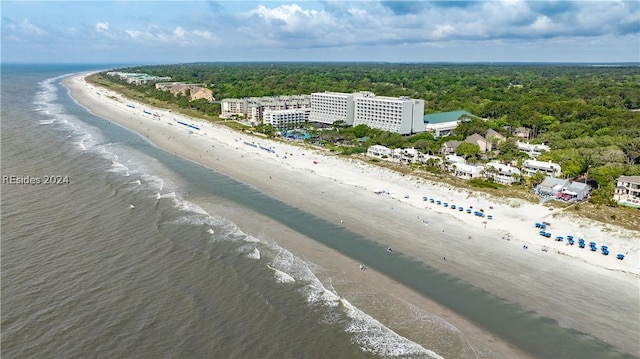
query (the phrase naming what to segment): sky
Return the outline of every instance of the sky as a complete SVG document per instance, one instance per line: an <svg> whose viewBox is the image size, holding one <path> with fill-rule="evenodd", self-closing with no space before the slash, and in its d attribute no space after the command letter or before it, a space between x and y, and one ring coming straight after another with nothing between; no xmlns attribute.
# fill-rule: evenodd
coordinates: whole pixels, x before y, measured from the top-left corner
<svg viewBox="0 0 640 359"><path fill-rule="evenodd" d="M482 1L195 1L11 1L1 0L1 62L70 63L145 63L156 64L241 61L339 61L416 62L640 62L640 1L603 0L599 1L524 1L518 0Z"/></svg>

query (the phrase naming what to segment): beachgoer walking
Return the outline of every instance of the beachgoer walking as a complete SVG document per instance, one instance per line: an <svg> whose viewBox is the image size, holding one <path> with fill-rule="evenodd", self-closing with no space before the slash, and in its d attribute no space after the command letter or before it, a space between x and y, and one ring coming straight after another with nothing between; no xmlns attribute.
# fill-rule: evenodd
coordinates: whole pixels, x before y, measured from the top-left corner
<svg viewBox="0 0 640 359"><path fill-rule="evenodd" d="M390 247L388 247L387 250L388 253L391 253L392 252L392 248Z"/></svg>
<svg viewBox="0 0 640 359"><path fill-rule="evenodd" d="M446 257L443 256L443 260L446 261Z"/></svg>

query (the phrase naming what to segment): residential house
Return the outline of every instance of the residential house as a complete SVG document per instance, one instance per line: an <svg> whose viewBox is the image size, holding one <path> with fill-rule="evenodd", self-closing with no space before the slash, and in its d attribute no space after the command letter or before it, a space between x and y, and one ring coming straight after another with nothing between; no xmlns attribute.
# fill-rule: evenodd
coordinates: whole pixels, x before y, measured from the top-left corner
<svg viewBox="0 0 640 359"><path fill-rule="evenodd" d="M367 148L367 156L372 156L381 158L384 157L390 157L392 153L391 149L381 145L374 145Z"/></svg>
<svg viewBox="0 0 640 359"><path fill-rule="evenodd" d="M569 186L562 191L563 194L571 196L569 199L574 199L580 201L588 197L588 196L591 191L591 187L585 183L579 182L572 182Z"/></svg>
<svg viewBox="0 0 640 359"><path fill-rule="evenodd" d="M441 154L445 155L454 154L455 154L457 148L460 144L462 142L455 140L444 142L441 149Z"/></svg>
<svg viewBox="0 0 640 359"><path fill-rule="evenodd" d="M554 197L561 193L563 189L569 186L569 181L565 179L557 178L551 176L547 176L542 183L539 184L535 189L536 193L542 196L547 196Z"/></svg>
<svg viewBox="0 0 640 359"><path fill-rule="evenodd" d="M467 137L464 141L465 142L475 144L480 148L480 152L483 153L492 150L492 146L491 142L490 142L482 136L477 133Z"/></svg>
<svg viewBox="0 0 640 359"><path fill-rule="evenodd" d="M518 137L526 139L530 139L532 136L532 130L528 128L524 127L518 127L514 129L513 128L512 134L516 137Z"/></svg>
<svg viewBox="0 0 640 359"><path fill-rule="evenodd" d="M501 142L506 141L506 137L501 134L498 132L492 129L488 129L485 135L485 139L490 143L492 144L496 144Z"/></svg>
<svg viewBox="0 0 640 359"><path fill-rule="evenodd" d="M466 162L466 161L463 157L455 155L447 155L445 158L446 162L451 165L456 164L465 164Z"/></svg>
<svg viewBox="0 0 640 359"><path fill-rule="evenodd" d="M204 87L203 88L204 84L189 84L182 82L163 82L154 84L156 89L164 91L168 91L175 95L180 94L185 95L189 90L190 101L201 99L205 99L209 102L215 101L211 90Z"/></svg>
<svg viewBox="0 0 640 359"><path fill-rule="evenodd" d="M555 177L559 177L561 174L561 165L557 164L550 161L546 162L529 159L524 161L522 167L524 175L531 176L537 172L541 172L545 173L550 176Z"/></svg>
<svg viewBox="0 0 640 359"><path fill-rule="evenodd" d="M544 152L550 151L550 147L544 144L531 144L518 141L517 140L516 144L519 150L526 153L531 157L533 158L537 158L538 156Z"/></svg>
<svg viewBox="0 0 640 359"><path fill-rule="evenodd" d="M391 157L395 160L405 163L412 163L418 161L421 153L414 148L401 148L403 149L397 148L399 149L393 149L391 153Z"/></svg>
<svg viewBox="0 0 640 359"><path fill-rule="evenodd" d="M520 170L514 167L496 162L490 162L485 165L484 174L484 178L492 178L495 182L503 184L511 185L516 182L521 174Z"/></svg>
<svg viewBox="0 0 640 359"><path fill-rule="evenodd" d="M616 194L617 200L620 204L633 206L634 207L640 207L640 176L621 176L617 179Z"/></svg>
<svg viewBox="0 0 640 359"><path fill-rule="evenodd" d="M459 164L454 164L449 167L454 176L463 179L471 179L478 178L482 176L483 168L482 166L475 166L462 163L457 163Z"/></svg>

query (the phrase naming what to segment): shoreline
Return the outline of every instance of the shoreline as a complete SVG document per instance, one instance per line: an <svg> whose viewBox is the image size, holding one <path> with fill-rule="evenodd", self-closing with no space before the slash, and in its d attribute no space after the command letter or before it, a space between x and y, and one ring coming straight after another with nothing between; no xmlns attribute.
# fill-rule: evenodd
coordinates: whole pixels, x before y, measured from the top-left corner
<svg viewBox="0 0 640 359"><path fill-rule="evenodd" d="M638 289L639 267L638 233L594 224L573 218L553 218L550 229L554 234L584 236L587 242L597 237L598 245L607 244L614 255L605 256L549 239L541 239L533 224L550 215L547 208L514 200L505 201L402 175L357 161L324 155L318 152L249 135L158 109L150 110L161 117L145 114L142 109L150 106L135 104L136 108L126 107L133 102L107 90L94 88L83 80L84 75L75 75L64 80L73 98L96 114L145 136L156 146L248 183L276 198L403 253L514 303L523 303L541 315L558 320L560 326L587 332L635 355L638 351L623 337L609 338L607 323L597 323L595 333L589 331L595 318L579 319L580 311L565 303L555 302L566 314L557 314L558 308L548 305L548 296L559 296L558 300L576 300L580 293L596 294L589 305L597 309L596 301L608 300L626 307L635 302L633 291ZM443 306L375 271L375 265L367 264L369 268L365 281L373 293L395 292L398 298L439 316L459 329L476 347L486 346L506 357L521 357L527 355ZM303 258L333 271L355 286L363 281L357 268L357 262L317 243L307 240L302 244L292 241L284 246ZM489 210L494 217L491 221L422 201L422 196L439 198L450 203ZM574 282L575 278L564 271L590 274L611 282L599 286ZM176 123L177 119L187 123L199 123L198 133ZM275 154L244 143L254 143L275 149ZM622 326L631 330L630 337L638 330L634 324L626 322ZM629 253L623 262L615 259L615 254L621 251ZM557 270L557 278L547 278L550 271ZM322 201L309 201L309 196L322 197ZM253 169L247 172L238 163L246 164ZM627 320L637 318L637 312L627 316ZM388 191L389 195L374 194L381 190ZM496 258L510 258L502 264ZM567 286L561 292L555 285ZM447 264L442 261L443 256L450 258ZM542 246L548 247L548 252L541 252ZM620 285L625 290L617 293ZM508 234L510 241L503 240Z"/></svg>

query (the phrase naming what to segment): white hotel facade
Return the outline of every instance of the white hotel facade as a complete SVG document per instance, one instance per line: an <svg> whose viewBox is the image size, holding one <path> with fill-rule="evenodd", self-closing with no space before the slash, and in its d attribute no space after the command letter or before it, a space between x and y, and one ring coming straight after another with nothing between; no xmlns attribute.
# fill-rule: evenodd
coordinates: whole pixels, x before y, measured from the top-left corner
<svg viewBox="0 0 640 359"><path fill-rule="evenodd" d="M313 93L311 97L311 112L308 121L327 124L331 124L339 120L353 126L363 124L369 127L402 134L425 132L424 117L424 100L402 97L398 98L382 96L377 96L371 92L359 92L350 94L331 92Z"/></svg>
<svg viewBox="0 0 640 359"><path fill-rule="evenodd" d="M289 128L298 127L308 121L311 110L310 108L301 108L299 109L275 110L266 110L263 114L263 123L271 125L276 129L280 130Z"/></svg>
<svg viewBox="0 0 640 359"><path fill-rule="evenodd" d="M354 111L354 94L331 92L326 91L321 93L311 93L311 112L308 121L326 124L331 124L337 121L341 120L345 122L349 125L353 125Z"/></svg>

